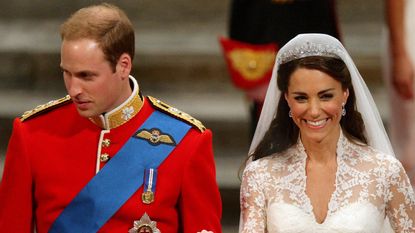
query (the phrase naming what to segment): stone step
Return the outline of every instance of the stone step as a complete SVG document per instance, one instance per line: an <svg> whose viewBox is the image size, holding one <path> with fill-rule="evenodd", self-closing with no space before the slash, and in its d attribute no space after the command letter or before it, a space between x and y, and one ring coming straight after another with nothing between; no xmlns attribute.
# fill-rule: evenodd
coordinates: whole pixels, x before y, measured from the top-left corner
<svg viewBox="0 0 415 233"><path fill-rule="evenodd" d="M186 22L190 20L198 20L200 21L217 19L225 22L230 6L230 0L213 0L206 4L206 2L201 0L172 0L160 1L142 0L138 1L128 0L107 0L106 2L115 4L124 10L130 18L148 21L165 22L178 21ZM63 19L67 17L76 10L82 7L92 4L102 2L97 0L84 0L70 1L66 0L58 1L28 0L14 0L2 5L0 19L17 19L21 18L32 19L45 19L56 18ZM363 20L379 21L383 18L383 12L384 2L376 0L368 0L364 1L356 0L337 0L338 13L342 20L349 22L360 22Z"/></svg>
<svg viewBox="0 0 415 233"><path fill-rule="evenodd" d="M134 73L143 83L148 82L154 87L161 83L171 83L170 79L193 85L196 80L200 82L210 80L225 82L229 80L224 62L218 42L218 36L227 34L227 24L230 0L221 1L215 0L207 4L199 0L193 1L185 0L165 1L161 2L145 0L135 2L125 1L112 1L127 11L136 27L137 56L134 63ZM0 63L2 67L0 71L0 89L10 88L39 89L44 91L57 90L63 90L59 65L59 58L60 39L58 34L59 26L65 17L78 8L96 1L56 1L43 2L24 0L18 0L4 5L0 17L0 34L4 36L0 42ZM376 0L370 0L363 2L355 0L338 0L339 24L343 41L368 82L380 83L381 70L380 55L380 50L382 46L380 42L383 20L383 3Z"/></svg>
<svg viewBox="0 0 415 233"><path fill-rule="evenodd" d="M224 22L230 0L211 0L208 4L202 0L168 0L162 1L142 0L138 1L132 0L107 0L106 2L115 4L125 11L131 20L142 20L152 22L182 22L190 21L220 20ZM71 1L67 0L57 1L29 0L15 0L2 5L0 19L18 19L22 18L29 19L48 19L53 18L64 19L70 16L73 12L82 7L103 2L96 0L81 0Z"/></svg>
<svg viewBox="0 0 415 233"><path fill-rule="evenodd" d="M226 35L226 19L220 20L215 19L203 21L191 20L183 22L172 21L167 24L157 21L135 21L137 40L137 54L134 64L133 74L143 82L147 82L154 86L174 80L182 84L206 81L229 82L229 78L218 41L219 35ZM0 63L2 67L0 71L0 89L9 88L39 89L48 91L56 89L63 90L59 65L60 57L59 53L60 45L60 39L58 33L59 26L62 20L57 18L45 19L30 19L20 18L5 21L0 19L0 34L4 35L0 43ZM349 5L342 6L343 3L338 6L343 10L339 20L343 41L365 78L368 82L381 83L381 53L382 21L376 21L370 17L358 22L351 21L348 17L351 13L347 13Z"/></svg>
<svg viewBox="0 0 415 233"><path fill-rule="evenodd" d="M177 30L171 29L163 29L152 26L142 29L137 29L137 49L133 69L133 74L140 79L141 83L148 82L152 85L161 82L177 82L181 80L185 83L191 80L192 85L204 81L229 82L226 67L218 43L218 36L225 33L222 29L211 24L200 24L198 25L187 25L186 29L177 25ZM3 67L0 71L0 88L16 88L50 90L63 90L61 71L59 67L60 57L60 41L57 31L59 22L50 20L34 22L23 20L18 20L11 22L0 21L0 34L6 35L0 43L0 63ZM190 35L187 39L184 35Z"/></svg>
<svg viewBox="0 0 415 233"><path fill-rule="evenodd" d="M206 92L218 89L226 89L232 85L222 55L218 53L215 55L207 55L203 54L199 55L142 55L138 54L137 60L134 65L132 75L136 77L144 90L153 90L162 91L191 89ZM35 54L19 53L2 53L0 50L0 64L5 64L0 71L0 90L9 89L17 90L21 89L26 90L34 90L43 91L47 93L61 92L65 92L61 71L59 67L59 63L60 59L58 54L40 53ZM370 55L355 56L357 65L361 74L369 85L383 85L382 76L382 66L380 56Z"/></svg>

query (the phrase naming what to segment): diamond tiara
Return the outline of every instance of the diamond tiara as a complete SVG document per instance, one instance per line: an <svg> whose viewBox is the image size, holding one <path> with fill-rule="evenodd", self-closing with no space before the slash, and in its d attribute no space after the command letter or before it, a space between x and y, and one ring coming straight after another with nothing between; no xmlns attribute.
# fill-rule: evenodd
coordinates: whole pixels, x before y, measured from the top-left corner
<svg viewBox="0 0 415 233"><path fill-rule="evenodd" d="M341 48L329 45L321 44L317 44L309 42L306 42L306 43L300 46L290 50L284 51L277 57L277 64L280 65L288 62L294 60L306 57L313 56L320 56L329 57L340 58L340 55L343 54L343 50Z"/></svg>

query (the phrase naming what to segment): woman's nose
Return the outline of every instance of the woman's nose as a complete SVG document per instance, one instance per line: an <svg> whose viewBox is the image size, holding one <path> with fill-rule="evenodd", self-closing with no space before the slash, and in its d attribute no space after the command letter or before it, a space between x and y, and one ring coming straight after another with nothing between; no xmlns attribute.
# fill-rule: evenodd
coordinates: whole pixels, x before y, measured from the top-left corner
<svg viewBox="0 0 415 233"><path fill-rule="evenodd" d="M317 101L311 101L309 107L309 113L311 116L316 118L317 117L320 115L321 109L320 103Z"/></svg>

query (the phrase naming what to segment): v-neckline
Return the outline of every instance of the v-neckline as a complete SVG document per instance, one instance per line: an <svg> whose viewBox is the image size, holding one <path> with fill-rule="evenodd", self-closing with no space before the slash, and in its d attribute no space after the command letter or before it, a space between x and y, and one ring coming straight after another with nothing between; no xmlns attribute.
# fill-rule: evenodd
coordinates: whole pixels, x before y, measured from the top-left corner
<svg viewBox="0 0 415 233"><path fill-rule="evenodd" d="M322 222L320 223L317 221L316 216L314 212L314 207L312 204L311 200L306 191L307 183L307 176L306 172L307 156L304 146L301 142L301 140L300 139L301 148L300 152L302 155L303 159L301 160L302 164L303 178L303 184L304 184L302 188L303 195L305 198L306 203L305 204L310 208L306 208L310 211L307 211L309 215L313 218L314 222L318 225L324 225L325 221L326 223L328 219L331 216L332 212L331 204L337 194L338 190L338 181L340 169L339 168L341 163L341 159L343 151L340 147L341 147L341 141L343 136L341 132L337 145L336 150L336 158L337 166L335 174L334 189L330 196L329 201L327 204L327 212Z"/></svg>

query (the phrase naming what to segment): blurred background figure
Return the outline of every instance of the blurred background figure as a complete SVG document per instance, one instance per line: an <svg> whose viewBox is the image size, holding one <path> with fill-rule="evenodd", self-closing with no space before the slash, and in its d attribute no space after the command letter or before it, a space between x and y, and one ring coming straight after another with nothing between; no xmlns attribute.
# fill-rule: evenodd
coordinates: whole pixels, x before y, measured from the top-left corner
<svg viewBox="0 0 415 233"><path fill-rule="evenodd" d="M272 43L276 45L277 49L282 47L288 41L300 33L315 32L324 33L339 38L340 36L336 6L336 0L238 0L232 0L229 25L229 35L230 39L254 45L262 45ZM268 82L266 82L246 90L246 94L251 104L250 108L251 136L255 130L256 126L262 107ZM273 66L268 67L271 71Z"/></svg>
<svg viewBox="0 0 415 233"><path fill-rule="evenodd" d="M415 17L413 13L415 12L415 1L411 0L386 0L385 8L386 20L388 28L389 50L389 62L385 76L388 89L390 109L389 130L394 150L406 169L413 185L415 181L415 122L414 82L415 52Z"/></svg>

